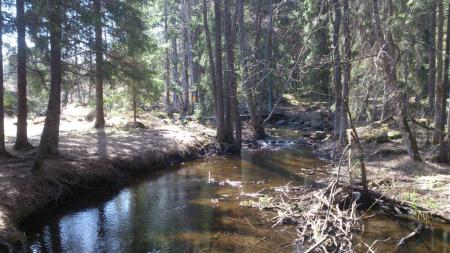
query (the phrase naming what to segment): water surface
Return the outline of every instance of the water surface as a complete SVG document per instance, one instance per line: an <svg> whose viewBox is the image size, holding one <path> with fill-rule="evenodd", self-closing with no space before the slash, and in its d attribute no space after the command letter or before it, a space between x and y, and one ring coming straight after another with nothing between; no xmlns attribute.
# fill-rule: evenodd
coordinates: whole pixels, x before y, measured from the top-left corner
<svg viewBox="0 0 450 253"><path fill-rule="evenodd" d="M242 158L230 157L207 158L174 166L160 172L142 176L129 182L127 187L119 191L103 192L101 196L94 195L86 196L34 215L23 224L32 252L206 252L295 252L294 246L288 245L296 236L294 228L289 226L270 228L271 223L266 221L271 218L269 214L261 213L257 210L239 205L241 201L248 198L242 193L252 193L266 188L288 184L308 184L322 175L325 171L324 164L313 157L308 149L289 146L279 150L247 151L242 154ZM360 238L370 245L377 239L391 239L375 244L381 252L394 252L396 240L409 233L414 229L407 225L382 217L369 220L366 224L366 230ZM446 253L450 252L448 236L449 227L442 227L426 233L397 252L427 252Z"/></svg>

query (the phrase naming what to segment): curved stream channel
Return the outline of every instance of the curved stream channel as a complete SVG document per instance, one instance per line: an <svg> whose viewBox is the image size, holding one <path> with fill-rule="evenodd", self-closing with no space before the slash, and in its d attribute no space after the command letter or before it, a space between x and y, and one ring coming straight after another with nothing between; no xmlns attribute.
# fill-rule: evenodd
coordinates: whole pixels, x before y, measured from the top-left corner
<svg viewBox="0 0 450 253"><path fill-rule="evenodd" d="M255 209L238 205L242 200L247 199L242 193L251 193L265 188L288 184L309 184L315 178L320 178L324 169L320 167L323 163L314 158L308 149L289 146L276 151L244 151L241 158L223 157L207 158L172 166L166 170L141 176L128 182L126 188L115 191L103 192L101 196L89 195L61 203L56 207L35 214L22 224L32 252L210 252L304 252L293 246L285 246L295 238L294 228L287 226L271 228L270 222L263 222L270 218L269 213L262 213ZM366 230L360 237L369 245L377 239L392 238L386 242L377 243L378 252L394 252L397 241L415 229L409 224L379 217L369 220L366 224ZM439 226L429 230L397 252L427 252L446 253L450 252L449 237L450 227Z"/></svg>

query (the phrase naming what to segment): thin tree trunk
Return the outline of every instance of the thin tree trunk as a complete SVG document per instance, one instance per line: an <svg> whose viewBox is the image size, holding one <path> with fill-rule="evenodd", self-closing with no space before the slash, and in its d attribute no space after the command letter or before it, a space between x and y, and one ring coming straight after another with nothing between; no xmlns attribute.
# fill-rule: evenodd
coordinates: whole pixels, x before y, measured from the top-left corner
<svg viewBox="0 0 450 253"><path fill-rule="evenodd" d="M17 27L17 95L17 132L15 145L15 149L24 149L32 147L28 141L27 132L27 58L26 53L27 47L25 39L26 32L26 28L24 12L24 0L16 0L16 11L17 19L16 17Z"/></svg>
<svg viewBox="0 0 450 253"><path fill-rule="evenodd" d="M103 93L103 41L102 32L103 28L102 19L102 11L101 0L93 0L93 10L95 18L95 56L96 54L95 60L96 64L95 68L96 100L96 117L94 127L97 128L103 128L105 125Z"/></svg>
<svg viewBox="0 0 450 253"><path fill-rule="evenodd" d="M43 159L50 155L58 155L59 137L59 132L61 108L61 80L62 76L61 63L61 25L62 19L61 0L49 0L49 11L48 11L50 38L50 53L51 63L50 61L51 72L50 91L46 117L43 132L41 138L38 152L33 167L34 170L40 169L42 160Z"/></svg>
<svg viewBox="0 0 450 253"><path fill-rule="evenodd" d="M436 112L436 116L440 118L439 121L442 122L439 126L435 125L437 129L442 131L442 133L439 133L438 140L440 144L439 146L438 161L447 163L450 159L450 140L450 108L449 113L447 120L448 130L448 134L446 142L444 133L445 129L445 125L444 121L446 112L446 103L450 86L449 82L450 52L450 2L448 6L447 21L447 29L446 40L444 68L443 81L442 90L437 91L442 95L442 99L440 101L440 106Z"/></svg>
<svg viewBox="0 0 450 253"><path fill-rule="evenodd" d="M217 101L217 121L218 125L217 132L217 138L219 143L223 149L224 144L230 143L225 133L225 124L224 109L223 84L222 61L222 32L221 9L221 0L214 0L215 26L215 74L216 78L215 85L216 83Z"/></svg>
<svg viewBox="0 0 450 253"><path fill-rule="evenodd" d="M333 28L333 58L334 56L333 63L334 75L335 97L335 108L336 106L334 125L334 132L337 138L340 139L339 134L341 133L340 129L340 125L341 121L339 116L341 115L342 107L342 88L341 77L342 73L341 73L340 50L339 43L341 20L341 8L339 0L333 0L334 13Z"/></svg>
<svg viewBox="0 0 450 253"><path fill-rule="evenodd" d="M435 99L434 108L434 120L435 128L440 129L445 127L442 116L441 111L442 102L444 89L444 85L442 77L443 77L443 54L442 56L443 48L443 38L444 16L444 11L443 0L438 0L437 6L438 6L437 31L438 36L437 37L437 50L436 56L437 60L436 71ZM433 144L438 144L441 140L441 134L435 132L433 136Z"/></svg>
<svg viewBox="0 0 450 253"><path fill-rule="evenodd" d="M186 4L187 24L187 45L188 53L189 73L190 73L188 81L188 92L187 101L189 101L187 110L189 111L192 107L193 106L190 106L191 101L190 93L189 93L191 88L195 86L195 73L194 52L194 44L193 39L194 41L195 32L192 31L192 10L191 1L193 0L186 0L187 6ZM191 102L194 103L194 101Z"/></svg>
<svg viewBox="0 0 450 253"><path fill-rule="evenodd" d="M350 87L351 71L351 45L350 22L350 17L349 0L343 0L343 15L344 15L343 19L344 39L344 63L343 67L344 69L343 76L342 99L348 103L349 91ZM348 123L347 118L346 106L341 106L340 124L339 143L343 144L345 139L346 131Z"/></svg>
<svg viewBox="0 0 450 253"><path fill-rule="evenodd" d="M172 72L173 80L176 85L176 86L180 87L180 80L178 68L178 51L177 38L173 35L172 42L172 60L173 68ZM174 110L176 110L175 108L179 107L178 95L177 88L175 87L172 92L173 92L173 97L172 99Z"/></svg>
<svg viewBox="0 0 450 253"><path fill-rule="evenodd" d="M2 7L3 1L0 0L0 158L6 157L10 156L9 155L6 150L5 141L4 119L4 85L3 64L3 42L2 38L3 32L3 12Z"/></svg>
<svg viewBox="0 0 450 253"><path fill-rule="evenodd" d="M269 114L272 110L273 106L273 81L271 73L272 63L271 65L272 60L273 32L273 1L269 0L269 21L266 35L265 44L264 54L264 58L266 62L266 75L265 80L267 84L268 82L268 110Z"/></svg>
<svg viewBox="0 0 450 253"><path fill-rule="evenodd" d="M183 0L182 4L183 20L183 76L182 80L183 84L183 109L182 113L184 117L188 115L189 107L189 72L192 72L192 69L190 68L191 64L190 38L190 26L188 14L188 6L187 2L190 0Z"/></svg>
<svg viewBox="0 0 450 253"><path fill-rule="evenodd" d="M186 31L184 31L183 34L183 52L182 73L182 84L183 88L182 105L183 103L182 114L183 116L187 116L189 107L189 60L187 43L186 36Z"/></svg>
<svg viewBox="0 0 450 253"><path fill-rule="evenodd" d="M166 68L165 76L164 97L164 104L167 112L170 114L172 113L172 107L170 103L170 57L169 48L165 48L165 70ZM166 45L169 41L168 26L168 5L167 1L169 0L164 0L164 37Z"/></svg>
<svg viewBox="0 0 450 253"><path fill-rule="evenodd" d="M137 119L137 96L136 87L136 83L134 80L132 87L132 101L133 117L133 122L136 127Z"/></svg>
<svg viewBox="0 0 450 253"><path fill-rule="evenodd" d="M217 118L217 98L216 83L215 65L213 51L212 47L211 38L208 21L208 15L207 11L208 9L207 4L207 0L203 0L203 20L207 47L209 64L209 68L211 83L211 89L213 94L214 112Z"/></svg>
<svg viewBox="0 0 450 253"><path fill-rule="evenodd" d="M228 73L224 73L223 80L223 92L224 114L224 121L225 119L224 130L225 138L229 144L234 143L233 130L233 122L232 111L233 113L231 98L230 99L231 94L230 91L231 89L230 84L229 77ZM229 71L226 69L227 64L225 58L221 58L223 59L223 65L225 65L225 69L224 72L225 72ZM226 53L226 49L225 47L225 51Z"/></svg>
<svg viewBox="0 0 450 253"><path fill-rule="evenodd" d="M429 103L428 101L430 115L434 114L435 91L436 81L436 43L435 39L436 33L436 6L437 8L436 1L438 0L431 0L430 5L431 10L429 15L430 15L429 19L428 50L428 62L429 66L428 77L428 93Z"/></svg>
<svg viewBox="0 0 450 253"><path fill-rule="evenodd" d="M230 101L235 130L234 143L233 147L231 151L238 153L240 153L242 145L242 126L240 117L240 113L238 108L237 89L236 74L235 70L234 55L234 48L235 40L234 29L235 27L234 22L231 17L230 7L232 5L230 0L225 0L224 4L225 8L224 12L225 18L225 40L226 44L227 66L227 71L229 86L228 84L229 89Z"/></svg>

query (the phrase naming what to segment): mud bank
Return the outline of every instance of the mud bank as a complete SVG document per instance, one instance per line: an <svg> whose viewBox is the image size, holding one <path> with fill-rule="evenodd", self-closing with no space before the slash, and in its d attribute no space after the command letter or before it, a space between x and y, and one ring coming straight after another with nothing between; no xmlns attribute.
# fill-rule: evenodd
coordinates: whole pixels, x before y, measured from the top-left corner
<svg viewBox="0 0 450 253"><path fill-rule="evenodd" d="M83 133L73 132L62 135L60 149L63 156L45 160L41 172L33 174L30 169L34 152L22 153L20 158L7 160L0 163L0 252L8 252L10 246L19 251L25 242L25 235L17 228L21 221L31 214L43 208L53 201L63 198L68 198L76 192L82 191L88 193L106 187L119 185L128 177L138 173L161 169L164 166L190 160L203 155L212 148L213 139L207 130L197 131L197 129L174 126L170 126L163 129L136 129L129 131L111 129L104 131L92 130Z"/></svg>

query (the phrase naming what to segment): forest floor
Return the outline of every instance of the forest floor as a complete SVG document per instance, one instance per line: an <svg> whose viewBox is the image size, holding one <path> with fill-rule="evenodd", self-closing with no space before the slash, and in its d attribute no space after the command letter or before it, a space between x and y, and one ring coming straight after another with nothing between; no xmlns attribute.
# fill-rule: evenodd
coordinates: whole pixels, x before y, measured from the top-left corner
<svg viewBox="0 0 450 253"><path fill-rule="evenodd" d="M36 150L32 149L24 152L16 152L11 149L14 140L15 130L14 119L10 118L6 119L6 126L7 146L14 158L0 161L0 247L2 241L8 241L19 245L23 237L17 228L18 223L25 217L52 201L77 190L94 189L118 184L129 174L155 169L164 165L181 162L199 155L207 151L214 138L215 131L202 125L192 122L182 122L168 119L157 113L141 115L139 122L143 123L146 128L137 128L129 124L127 117L107 117L107 127L103 129L93 129L93 121L87 121L85 117L88 113L85 108L69 108L63 112L61 124L60 146L61 156L45 160L42 170L37 174L33 174L30 169ZM44 117L29 122L28 134L32 145L37 147L43 126Z"/></svg>
<svg viewBox="0 0 450 253"><path fill-rule="evenodd" d="M376 122L356 128L362 141L370 188L390 198L426 208L450 220L450 165L433 162L438 149L430 143L432 132L413 125L412 126L416 133L421 154L425 162L416 162L409 159L396 123L393 119L387 122ZM338 164L342 154L343 147L338 146L331 136L330 126L332 118L327 102L320 102L287 96L276 113L287 115L285 122L280 121L268 127L268 132L272 135L278 135L282 138L295 139L300 143L308 143L314 146L316 154L322 159L329 163L329 181L336 178ZM345 155L341 171L341 180L349 181L348 156ZM356 158L354 155L350 171L354 179L360 178L359 166L355 163Z"/></svg>

